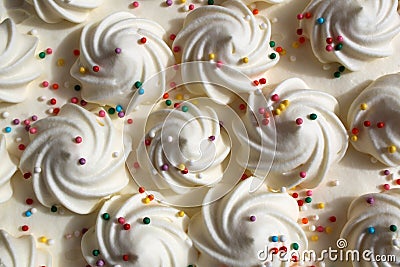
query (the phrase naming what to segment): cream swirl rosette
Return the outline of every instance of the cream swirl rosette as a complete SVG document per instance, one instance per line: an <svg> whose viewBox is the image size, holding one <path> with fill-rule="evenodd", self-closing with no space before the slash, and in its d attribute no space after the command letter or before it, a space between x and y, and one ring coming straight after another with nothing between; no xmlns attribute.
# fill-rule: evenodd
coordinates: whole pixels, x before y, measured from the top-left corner
<svg viewBox="0 0 400 267"><path fill-rule="evenodd" d="M105 202L99 213L95 226L89 230L83 237L82 242L82 252L88 263L92 265L101 266L103 265L132 267L137 266L166 266L164 267L186 266L195 265L197 258L197 253L190 238L187 236L187 229L189 221L189 217L177 209L159 204L154 200L147 204L144 201L146 194L139 194L132 196L116 196Z"/></svg>
<svg viewBox="0 0 400 267"><path fill-rule="evenodd" d="M40 250L36 248L36 244L32 235L26 235L19 238L15 238L3 230L0 230L0 266L13 267L31 267L44 266L51 267L52 263L51 256L46 252Z"/></svg>
<svg viewBox="0 0 400 267"><path fill-rule="evenodd" d="M400 73L383 76L379 78L362 91L352 104L349 110L348 117L348 122L353 134L352 139L352 144L358 151L372 155L374 157L384 164L390 166L396 166L400 165L400 143L399 132L400 110Z"/></svg>
<svg viewBox="0 0 400 267"><path fill-rule="evenodd" d="M26 97L27 90L27 85L40 75L40 67L35 62L34 54L39 40L35 37L26 35L18 32L14 22L10 19L5 19L0 25L0 46L0 101L15 103L23 101Z"/></svg>
<svg viewBox="0 0 400 267"><path fill-rule="evenodd" d="M10 180L13 175L17 169L16 165L12 160L7 150L6 139L4 135L0 133L0 157L2 160L2 166L0 170L0 203L4 202L11 198L13 191L10 182Z"/></svg>
<svg viewBox="0 0 400 267"><path fill-rule="evenodd" d="M44 21L48 23L57 23L66 20L75 23L81 23L86 20L88 15L91 10L96 8L102 4L102 0L27 0L27 2L33 5L39 17Z"/></svg>
<svg viewBox="0 0 400 267"><path fill-rule="evenodd" d="M174 40L173 47L175 51L180 51L179 57L182 63L197 61L210 61L216 63L214 68L205 67L203 64L182 70L182 78L185 82L189 80L196 80L203 81L203 84L185 84L189 91L193 94L205 94L217 101L225 104L231 102L235 99L235 94L257 90L250 79L243 80L232 75L224 66L232 67L251 78L258 78L279 61L279 55L270 46L271 26L269 20L262 15L254 16L249 8L239 1L226 1L220 6L208 6L197 8L188 14L185 19L183 27ZM229 90L218 88L213 85L217 83L231 89Z"/></svg>
<svg viewBox="0 0 400 267"><path fill-rule="evenodd" d="M124 168L124 161L122 133L116 129L108 115L101 117L90 112L75 104L66 104L61 109L60 113L55 117L48 117L34 123L30 130L31 143L27 146L21 158L20 165L21 172L31 172L33 181L33 188L38 199L45 207L60 204L72 211L81 214L86 214L92 212L102 199L119 191L129 183Z"/></svg>
<svg viewBox="0 0 400 267"><path fill-rule="evenodd" d="M281 253L285 253L284 246L289 254L293 247L301 251L306 250L308 245L307 237L297 222L299 211L296 201L286 193L275 193L267 192L265 188L260 188L257 192L249 193L254 177L252 177L242 182L227 195L210 205L209 202L216 198L212 195L218 192L218 187L210 190L204 201L206 203L200 212L193 217L189 227L189 234L200 253L198 266L230 266L234 267L251 266L289 266L292 258L288 255L289 259ZM275 248L281 251L280 258L271 258L261 254L268 254Z"/></svg>
<svg viewBox="0 0 400 267"><path fill-rule="evenodd" d="M314 188L320 183L332 165L343 157L348 145L348 136L345 128L337 116L338 110L338 102L334 97L326 93L310 89L301 79L291 78L281 83L270 93L267 105L265 105L264 98L256 95L250 95L248 102L248 112L242 117L249 137L238 135L243 151L250 146L250 158L244 153L238 153L237 161L240 165L245 166L253 171L258 168L254 173L256 176L263 177L267 175L266 182L271 188L278 190L283 187L290 188L299 184L305 187ZM274 158L270 172L268 164L264 169L263 161ZM275 127L271 127L270 118L274 117ZM255 121L256 117L262 124Z"/></svg>
<svg viewBox="0 0 400 267"><path fill-rule="evenodd" d="M398 228L400 224L400 189L393 189L383 193L373 193L364 195L354 200L349 207L347 215L348 220L341 233L341 237L347 241L346 245L346 249L359 252L357 253L359 260L352 260L353 266L360 266L364 267L375 266L398 266L400 262L400 238L398 232Z"/></svg>
<svg viewBox="0 0 400 267"><path fill-rule="evenodd" d="M159 24L147 19L137 18L128 12L118 12L107 17L98 22L87 25L82 32L80 42L80 56L71 69L71 75L82 83L82 96L86 101L106 105L120 105L125 109L132 97L136 105L148 102L152 103L163 94L165 87L165 77L159 72L174 63L173 53L163 39L166 34L164 29ZM157 77L157 87L148 90L142 87L142 83L154 75Z"/></svg>
<svg viewBox="0 0 400 267"><path fill-rule="evenodd" d="M338 62L353 71L361 69L365 64L373 59L387 57L394 53L390 44L392 40L400 31L400 16L397 11L398 5L398 0L346 1L336 1L312 0L302 13L304 14L309 13L312 17L308 19L304 17L300 22L300 26L304 31L304 35L310 39L313 52L316 57L323 63Z"/></svg>

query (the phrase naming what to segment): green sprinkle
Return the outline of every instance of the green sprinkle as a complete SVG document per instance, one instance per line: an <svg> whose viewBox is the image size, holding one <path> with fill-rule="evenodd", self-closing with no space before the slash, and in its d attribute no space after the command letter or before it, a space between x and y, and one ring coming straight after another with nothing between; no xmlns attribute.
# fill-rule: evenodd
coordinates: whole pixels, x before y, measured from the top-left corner
<svg viewBox="0 0 400 267"><path fill-rule="evenodd" d="M334 73L334 77L337 78L339 78L341 76L341 72L339 71L338 71Z"/></svg>
<svg viewBox="0 0 400 267"><path fill-rule="evenodd" d="M341 66L338 68L339 72L344 72L345 71L345 67L343 66Z"/></svg>
<svg viewBox="0 0 400 267"><path fill-rule="evenodd" d="M54 205L52 206L51 207L51 212L57 212L58 208Z"/></svg>
<svg viewBox="0 0 400 267"><path fill-rule="evenodd" d="M46 53L44 52L40 52L39 54L39 58L44 59L46 55Z"/></svg>
<svg viewBox="0 0 400 267"><path fill-rule="evenodd" d="M100 251L96 249L97 250L93 250L92 252L93 256L98 256L100 253Z"/></svg>
<svg viewBox="0 0 400 267"><path fill-rule="evenodd" d="M183 112L187 112L189 108L187 106L183 106L182 109Z"/></svg>
<svg viewBox="0 0 400 267"><path fill-rule="evenodd" d="M214 5L214 0L208 0L208 5Z"/></svg>
<svg viewBox="0 0 400 267"><path fill-rule="evenodd" d="M306 197L305 200L306 203L311 203L312 202L312 198L310 197Z"/></svg>
<svg viewBox="0 0 400 267"><path fill-rule="evenodd" d="M143 84L139 81L136 81L134 85L138 90L142 85Z"/></svg>
<svg viewBox="0 0 400 267"><path fill-rule="evenodd" d="M270 41L269 44L271 48L275 47L276 44L275 41Z"/></svg>
<svg viewBox="0 0 400 267"><path fill-rule="evenodd" d="M390 225L390 229L389 227L390 231L395 232L397 231L397 226L395 225Z"/></svg>
<svg viewBox="0 0 400 267"><path fill-rule="evenodd" d="M115 108L109 108L108 111L109 114L111 115L115 113L116 112Z"/></svg>
<svg viewBox="0 0 400 267"><path fill-rule="evenodd" d="M172 101L170 100L166 100L165 102L167 106L170 106L172 103Z"/></svg>
<svg viewBox="0 0 400 267"><path fill-rule="evenodd" d="M316 120L317 119L317 115L314 113L313 113L309 115L309 118L312 120Z"/></svg>
<svg viewBox="0 0 400 267"><path fill-rule="evenodd" d="M150 218L149 217L145 217L144 219L143 217L143 223L146 224L150 224Z"/></svg>
<svg viewBox="0 0 400 267"><path fill-rule="evenodd" d="M298 250L299 249L299 245L296 243L292 243L292 247L294 250Z"/></svg>
<svg viewBox="0 0 400 267"><path fill-rule="evenodd" d="M275 53L271 53L269 56L270 59L275 59L276 58L276 54Z"/></svg>
<svg viewBox="0 0 400 267"><path fill-rule="evenodd" d="M340 43L335 46L335 50L338 51L342 50L343 46L344 45Z"/></svg>
<svg viewBox="0 0 400 267"><path fill-rule="evenodd" d="M75 85L74 88L75 91L80 91L81 90L81 86L79 85Z"/></svg>
<svg viewBox="0 0 400 267"><path fill-rule="evenodd" d="M105 220L109 220L110 219L110 215L108 213L104 213L102 216L103 219Z"/></svg>

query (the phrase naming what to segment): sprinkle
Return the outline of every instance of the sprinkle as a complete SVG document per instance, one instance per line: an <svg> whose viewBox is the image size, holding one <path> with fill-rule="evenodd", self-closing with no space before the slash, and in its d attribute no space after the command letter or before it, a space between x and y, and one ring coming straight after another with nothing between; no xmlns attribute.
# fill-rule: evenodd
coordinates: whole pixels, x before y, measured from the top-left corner
<svg viewBox="0 0 400 267"><path fill-rule="evenodd" d="M102 217L104 220L109 220L110 218L110 214L106 213L104 213L103 212Z"/></svg>
<svg viewBox="0 0 400 267"><path fill-rule="evenodd" d="M383 173L385 175L389 175L390 173L390 171L388 170L384 170Z"/></svg>
<svg viewBox="0 0 400 267"><path fill-rule="evenodd" d="M298 20L302 20L304 17L304 15L302 14L297 14L297 18Z"/></svg>
<svg viewBox="0 0 400 267"><path fill-rule="evenodd" d="M120 54L122 51L122 49L120 48L115 48L115 52L116 54Z"/></svg>
<svg viewBox="0 0 400 267"><path fill-rule="evenodd" d="M142 37L140 40L141 43L144 44L148 41L147 40L146 37ZM172 2L172 1L171 0L171 2Z"/></svg>
<svg viewBox="0 0 400 267"><path fill-rule="evenodd" d="M269 45L271 48L275 47L276 43L273 41L271 41L270 40Z"/></svg>
<svg viewBox="0 0 400 267"><path fill-rule="evenodd" d="M39 54L39 58L42 59L44 59L46 55L46 53L44 52L40 52Z"/></svg>
<svg viewBox="0 0 400 267"><path fill-rule="evenodd" d="M30 217L32 214L33 213L29 210L25 212L25 216L28 217Z"/></svg>
<svg viewBox="0 0 400 267"><path fill-rule="evenodd" d="M332 231L332 227L328 226L325 228L325 232L328 234L332 233L333 229Z"/></svg>
<svg viewBox="0 0 400 267"><path fill-rule="evenodd" d="M55 241L52 239L48 239L46 243L48 243L46 244L50 246L54 245Z"/></svg>
<svg viewBox="0 0 400 267"><path fill-rule="evenodd" d="M306 172L303 171L299 173L299 175L301 178L305 178L306 176Z"/></svg>
<svg viewBox="0 0 400 267"><path fill-rule="evenodd" d="M368 107L366 103L362 103L360 106L361 111L362 110L366 110Z"/></svg>
<svg viewBox="0 0 400 267"><path fill-rule="evenodd" d="M186 168L184 164L182 163L178 165L178 169L182 171Z"/></svg>
<svg viewBox="0 0 400 267"><path fill-rule="evenodd" d="M309 118L312 120L316 120L317 119L317 115L314 113L313 113L309 115Z"/></svg>
<svg viewBox="0 0 400 267"><path fill-rule="evenodd" d="M341 74L339 71L335 71L337 72L334 72L334 77L336 78L340 78Z"/></svg>
<svg viewBox="0 0 400 267"><path fill-rule="evenodd" d="M389 231L396 232L397 230L397 226L395 225L390 225L389 229L391 230Z"/></svg>
<svg viewBox="0 0 400 267"><path fill-rule="evenodd" d="M310 12L306 12L305 14L305 18L308 19L309 19L313 16L312 15Z"/></svg>
<svg viewBox="0 0 400 267"><path fill-rule="evenodd" d="M366 201L367 201L367 203L372 205L372 203L373 205L375 201L373 197L368 197Z"/></svg>
<svg viewBox="0 0 400 267"><path fill-rule="evenodd" d="M311 203L312 202L312 198L310 197L306 197L305 200L306 203Z"/></svg>
<svg viewBox="0 0 400 267"><path fill-rule="evenodd" d="M369 232L367 233L374 234L375 232L375 228L371 226L372 227L368 227L367 231Z"/></svg>
<svg viewBox="0 0 400 267"><path fill-rule="evenodd" d="M83 139L82 138L81 136L77 136L76 138L75 136L75 142L79 144L80 143L81 143Z"/></svg>
<svg viewBox="0 0 400 267"><path fill-rule="evenodd" d="M388 184L384 184L383 187L384 190L390 190L390 185Z"/></svg>
<svg viewBox="0 0 400 267"><path fill-rule="evenodd" d="M209 138L209 141L214 141L215 140L215 136L209 136L208 140Z"/></svg>
<svg viewBox="0 0 400 267"><path fill-rule="evenodd" d="M308 227L309 231L314 232L316 230L316 226L315 225L311 225Z"/></svg>
<svg viewBox="0 0 400 267"><path fill-rule="evenodd" d="M352 135L351 138L352 141L356 142L358 139L359 138L355 135Z"/></svg>
<svg viewBox="0 0 400 267"><path fill-rule="evenodd" d="M97 261L96 262L96 266L100 266L100 267L105 265L105 261L101 259Z"/></svg>
<svg viewBox="0 0 400 267"><path fill-rule="evenodd" d="M168 164L163 164L161 168L163 171L168 171L169 169L169 168Z"/></svg>
<svg viewBox="0 0 400 267"><path fill-rule="evenodd" d="M98 256L100 253L101 252L97 249L96 249L92 251L92 255L94 256Z"/></svg>
<svg viewBox="0 0 400 267"><path fill-rule="evenodd" d="M318 241L319 239L320 238L316 235L312 235L314 236L311 236L311 241Z"/></svg>
<svg viewBox="0 0 400 267"><path fill-rule="evenodd" d="M252 215L253 216L249 216L251 217L249 218L251 222L255 222L256 220L256 216Z"/></svg>
<svg viewBox="0 0 400 267"><path fill-rule="evenodd" d="M184 211L180 211L177 213L178 217L184 217L185 213Z"/></svg>
<svg viewBox="0 0 400 267"><path fill-rule="evenodd" d="M42 243L46 243L48 239L44 236L43 236L39 238L39 242Z"/></svg>
<svg viewBox="0 0 400 267"><path fill-rule="evenodd" d="M186 112L190 109L186 106L182 106L182 111L184 112Z"/></svg>
<svg viewBox="0 0 400 267"><path fill-rule="evenodd" d="M115 109L114 108L110 108L109 107L108 112L110 115L115 114Z"/></svg>
<svg viewBox="0 0 400 267"><path fill-rule="evenodd" d="M318 221L319 220L319 216L316 214L314 215L312 215L311 218L313 221Z"/></svg>
<svg viewBox="0 0 400 267"><path fill-rule="evenodd" d="M324 209L325 205L325 204L321 202L322 203L318 203L317 206L318 209Z"/></svg>
<svg viewBox="0 0 400 267"><path fill-rule="evenodd" d="M277 57L275 53L271 53L269 56L269 58L273 60L274 59Z"/></svg>
<svg viewBox="0 0 400 267"><path fill-rule="evenodd" d="M127 231L130 230L131 226L129 223L125 223L123 226L123 229Z"/></svg>
<svg viewBox="0 0 400 267"><path fill-rule="evenodd" d="M86 72L86 70L83 66L79 68L79 72L82 74L85 74Z"/></svg>
<svg viewBox="0 0 400 267"><path fill-rule="evenodd" d="M52 208L50 209L52 213L53 211L53 213L57 212L58 209L57 206L54 205L50 207Z"/></svg>
<svg viewBox="0 0 400 267"><path fill-rule="evenodd" d="M281 242L285 242L287 239L288 238L284 235L282 235L281 237L280 235L280 240Z"/></svg>
<svg viewBox="0 0 400 267"><path fill-rule="evenodd" d="M326 20L322 17L319 18L315 21L319 24L323 24L325 21Z"/></svg>
<svg viewBox="0 0 400 267"><path fill-rule="evenodd" d="M61 58L57 60L57 66L61 67L65 65L65 60L62 58Z"/></svg>
<svg viewBox="0 0 400 267"><path fill-rule="evenodd" d="M139 8L139 2L135 1L132 3L133 7L137 8L138 6Z"/></svg>
<svg viewBox="0 0 400 267"><path fill-rule="evenodd" d="M338 68L339 72L344 72L345 70L345 66L341 66Z"/></svg>
<svg viewBox="0 0 400 267"><path fill-rule="evenodd" d="M5 127L4 130L6 133L10 133L12 130L12 128L10 127Z"/></svg>
<svg viewBox="0 0 400 267"><path fill-rule="evenodd" d="M305 217L301 219L301 222L304 224L308 224L308 222L309 222L307 218L305 218Z"/></svg>
<svg viewBox="0 0 400 267"><path fill-rule="evenodd" d="M385 124L383 123L385 122L378 122L377 125L378 128L383 128Z"/></svg>
<svg viewBox="0 0 400 267"><path fill-rule="evenodd" d="M324 232L324 230L325 230L323 226L317 226L316 229L317 232Z"/></svg>
<svg viewBox="0 0 400 267"><path fill-rule="evenodd" d="M292 249L297 250L299 249L299 247L298 243L292 243L291 245Z"/></svg>
<svg viewBox="0 0 400 267"><path fill-rule="evenodd" d="M37 132L37 128L32 127L32 128L29 129L29 133L32 134L36 134Z"/></svg>
<svg viewBox="0 0 400 267"><path fill-rule="evenodd" d="M149 200L151 199L147 197L143 199L143 203L145 204L149 204L151 200Z"/></svg>
<svg viewBox="0 0 400 267"><path fill-rule="evenodd" d="M397 150L396 146L392 145L388 147L389 154L390 153L395 153Z"/></svg>
<svg viewBox="0 0 400 267"><path fill-rule="evenodd" d="M123 261L129 261L129 255L125 254L122 256Z"/></svg>
<svg viewBox="0 0 400 267"><path fill-rule="evenodd" d="M119 222L117 223L124 225L125 223L125 218L121 217L119 217L117 221Z"/></svg>
<svg viewBox="0 0 400 267"><path fill-rule="evenodd" d="M166 0L166 5L168 6L172 6L173 3L172 0Z"/></svg>
<svg viewBox="0 0 400 267"><path fill-rule="evenodd" d="M86 163L86 159L84 158L80 158L79 161L80 166L81 165L85 165Z"/></svg>
<svg viewBox="0 0 400 267"><path fill-rule="evenodd" d="M41 173L41 171L42 171L40 167L35 167L34 169L34 173Z"/></svg>
<svg viewBox="0 0 400 267"><path fill-rule="evenodd" d="M343 36L339 36L341 35L337 36L337 38L336 38L338 42L343 42L344 39Z"/></svg>
<svg viewBox="0 0 400 267"><path fill-rule="evenodd" d="M50 98L50 103L51 105L55 105L57 102L58 101L54 98L52 98L51 100Z"/></svg>
<svg viewBox="0 0 400 267"><path fill-rule="evenodd" d="M335 46L335 50L338 51L342 50L343 46L344 45L340 43Z"/></svg>
<svg viewBox="0 0 400 267"><path fill-rule="evenodd" d="M278 242L279 239L278 236L272 236L271 239L272 242Z"/></svg>
<svg viewBox="0 0 400 267"><path fill-rule="evenodd" d="M143 219L143 223L146 224L150 224L150 220L151 221L149 217L144 217Z"/></svg>
<svg viewBox="0 0 400 267"><path fill-rule="evenodd" d="M189 10L194 10L195 7L194 4L190 4L189 6Z"/></svg>
<svg viewBox="0 0 400 267"><path fill-rule="evenodd" d="M32 214L33 214L37 213L37 209L35 208L31 208L30 210Z"/></svg>
<svg viewBox="0 0 400 267"><path fill-rule="evenodd" d="M242 60L243 63L248 63L249 61L248 57L244 57Z"/></svg>
<svg viewBox="0 0 400 267"><path fill-rule="evenodd" d="M34 201L32 200L34 199L28 198L27 198L25 202L27 203L25 204L32 205Z"/></svg>

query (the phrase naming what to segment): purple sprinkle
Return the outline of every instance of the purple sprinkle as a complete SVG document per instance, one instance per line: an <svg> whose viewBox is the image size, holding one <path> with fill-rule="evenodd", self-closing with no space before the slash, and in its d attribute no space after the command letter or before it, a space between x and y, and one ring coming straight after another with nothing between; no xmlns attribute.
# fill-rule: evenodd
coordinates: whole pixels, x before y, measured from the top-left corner
<svg viewBox="0 0 400 267"><path fill-rule="evenodd" d="M169 170L169 166L167 164L163 164L162 167L163 172L164 171L168 171Z"/></svg>
<svg viewBox="0 0 400 267"><path fill-rule="evenodd" d="M81 100L80 102L81 106L86 106L87 104L88 103L84 100Z"/></svg>
<svg viewBox="0 0 400 267"><path fill-rule="evenodd" d="M389 175L390 173L390 171L388 170L384 170L383 174L384 172L384 175Z"/></svg>
<svg viewBox="0 0 400 267"><path fill-rule="evenodd" d="M122 111L121 110L118 114L119 118L123 118L125 115L126 114Z"/></svg>
<svg viewBox="0 0 400 267"><path fill-rule="evenodd" d="M96 262L96 266L104 266L105 264L104 260L101 259Z"/></svg>
<svg viewBox="0 0 400 267"><path fill-rule="evenodd" d="M26 125L25 128L26 131L29 131L31 127L30 125Z"/></svg>
<svg viewBox="0 0 400 267"><path fill-rule="evenodd" d="M215 136L209 136L209 140L212 141L216 140L215 139Z"/></svg>
<svg viewBox="0 0 400 267"><path fill-rule="evenodd" d="M373 203L374 205L374 201L375 201L373 197L368 197L367 199L367 203L372 205Z"/></svg>
<svg viewBox="0 0 400 267"><path fill-rule="evenodd" d="M86 159L82 158L79 159L79 164L82 165L84 165L86 163Z"/></svg>
<svg viewBox="0 0 400 267"><path fill-rule="evenodd" d="M34 115L31 117L32 121L35 121L39 118L35 115Z"/></svg>
<svg viewBox="0 0 400 267"><path fill-rule="evenodd" d="M120 49L122 48L116 48L115 51L116 54L120 54L122 50Z"/></svg>
<svg viewBox="0 0 400 267"><path fill-rule="evenodd" d="M167 6L171 6L173 4L172 0L167 0L166 2Z"/></svg>
<svg viewBox="0 0 400 267"><path fill-rule="evenodd" d="M250 221L254 222L255 220L256 222L256 216L252 215L251 217L250 215Z"/></svg>
<svg viewBox="0 0 400 267"><path fill-rule="evenodd" d="M20 122L20 120L18 119L14 119L13 122L14 125L18 125Z"/></svg>

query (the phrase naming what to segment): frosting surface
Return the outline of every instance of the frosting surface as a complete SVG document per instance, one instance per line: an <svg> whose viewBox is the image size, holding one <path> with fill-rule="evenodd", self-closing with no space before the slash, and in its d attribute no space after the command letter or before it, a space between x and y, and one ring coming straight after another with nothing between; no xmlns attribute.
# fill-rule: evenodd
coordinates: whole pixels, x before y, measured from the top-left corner
<svg viewBox="0 0 400 267"><path fill-rule="evenodd" d="M80 56L71 69L71 75L82 83L82 96L86 101L106 105L121 105L126 108L130 100L137 105L152 102L160 97L165 90L165 78L161 71L174 63L174 58L171 50L164 41L165 31L159 24L150 20L138 18L128 12L118 12L108 16L100 21L86 26L82 32L80 42ZM153 80L157 82L156 86L148 86L152 88L143 88L141 84L154 75L158 75Z"/></svg>
<svg viewBox="0 0 400 267"><path fill-rule="evenodd" d="M116 196L112 198L104 204L99 213L97 220L96 225L85 234L82 240L82 252L88 263L94 265L103 260L110 266L127 266L131 267L138 266L186 266L195 264L197 257L197 252L194 248L191 240L186 233L189 222L189 216L180 213L177 209L159 204L155 200L147 204L143 202L147 194L138 194L133 196ZM97 250L100 252L98 256L93 256L93 250ZM106 218L104 214L108 214L109 219L103 219ZM125 256L127 260L122 259ZM126 225L130 226L128 229Z"/></svg>
<svg viewBox="0 0 400 267"><path fill-rule="evenodd" d="M26 35L18 32L14 22L10 19L5 19L0 25L0 36L5 37L0 39L0 102L10 102L14 103L21 102L25 99L27 94L26 89L27 85L40 75L40 66L38 69L38 64L35 64L35 59L34 54L39 40L35 37Z"/></svg>
<svg viewBox="0 0 400 267"><path fill-rule="evenodd" d="M374 59L386 57L390 56L393 52L391 45L391 41L400 31L400 16L398 12L398 0L354 1L336 1L312 0L302 13L311 13L312 17L308 19L304 17L300 22L300 26L304 31L304 35L310 39L313 52L316 57L323 63L338 62L353 71L360 70L365 64ZM328 42L327 38L331 38L333 40Z"/></svg>
<svg viewBox="0 0 400 267"><path fill-rule="evenodd" d="M360 252L360 261L352 261L353 267L360 266L366 267L373 266L398 266L400 262L400 240L396 230L400 222L400 189L397 188L383 193L374 193L364 195L354 200L349 207L347 216L348 220L341 233L341 237L347 241L347 249L352 250L356 250ZM395 260L381 260L384 258L378 258L383 256L387 259L389 255L396 256Z"/></svg>
<svg viewBox="0 0 400 267"><path fill-rule="evenodd" d="M200 64L196 67L186 69L182 71L182 81L193 80L203 81L203 84L185 85L192 94L206 94L218 102L229 103L234 99L234 93L239 93L253 91L257 89L249 79L244 79L240 76L231 76L229 70L225 70L225 66L230 67L252 78L258 78L279 61L279 55L270 46L271 26L269 20L263 15L254 16L249 8L240 1L227 1L218 6L213 5L197 8L188 14L185 19L183 27L176 37L173 44L174 51L178 52L182 63L197 61L209 61L214 62L216 67L210 68ZM229 90L222 90L215 85L225 86Z"/></svg>
<svg viewBox="0 0 400 267"><path fill-rule="evenodd" d="M189 234L200 253L198 266L219 266L223 264L227 266L265 266L289 266L290 262L280 261L276 259L263 261L259 259L257 253L268 245L270 249L284 246L289 250L292 243L298 243L300 251L307 249L307 237L297 222L299 213L296 201L287 194L267 192L264 187L253 193L249 193L253 177L242 182L227 195L221 199L211 204L207 201L213 199L212 194L217 192L218 188L212 189L206 197L201 212L194 216L189 226ZM278 236L282 238L276 242L271 241L273 236Z"/></svg>
<svg viewBox="0 0 400 267"><path fill-rule="evenodd" d="M396 73L380 77L363 90L359 96L354 101L349 109L348 118L348 122L353 133L352 144L358 151L372 155L374 157L384 164L390 166L400 166L400 157L398 150L400 147L400 128L399 124L400 116L400 74Z"/></svg>
<svg viewBox="0 0 400 267"><path fill-rule="evenodd" d="M28 267L45 266L52 267L51 257L50 255L37 249L33 236L29 235L23 236L19 238L16 238L10 235L4 230L0 230L0 266L13 267Z"/></svg>
<svg viewBox="0 0 400 267"><path fill-rule="evenodd" d="M248 102L248 109L243 121L246 126L248 136L238 136L243 150L250 148L250 154L248 159L245 153L238 153L237 161L242 166L246 165L251 170L258 168L258 176L263 177L267 175L267 185L278 191L283 187L290 188L299 184L309 188L314 188L321 182L331 165L343 157L347 148L348 136L345 128L337 116L338 110L338 102L334 97L326 93L310 89L301 79L291 78L278 85L269 95L266 105L265 98L254 94L250 95ZM267 164L262 163L269 159L274 159L271 167ZM275 127L271 126L272 119L270 114L273 114Z"/></svg>
<svg viewBox="0 0 400 267"><path fill-rule="evenodd" d="M0 157L2 160L2 166L0 169L0 203L7 201L12 195L13 191L10 182L10 180L12 176L15 172L17 168L15 164L11 159L9 154L7 150L6 141L6 137L2 134L0 134Z"/></svg>
<svg viewBox="0 0 400 267"><path fill-rule="evenodd" d="M75 104L65 104L57 116L45 118L36 122L31 126L38 132L30 134L31 142L26 148L21 157L20 168L23 173L32 173L33 187L37 198L43 205L49 207L53 205L60 204L74 212L84 214L92 212L103 198L117 192L127 185L128 181L123 168L124 159L122 139L122 134L115 129L108 115L101 117L90 112Z"/></svg>

